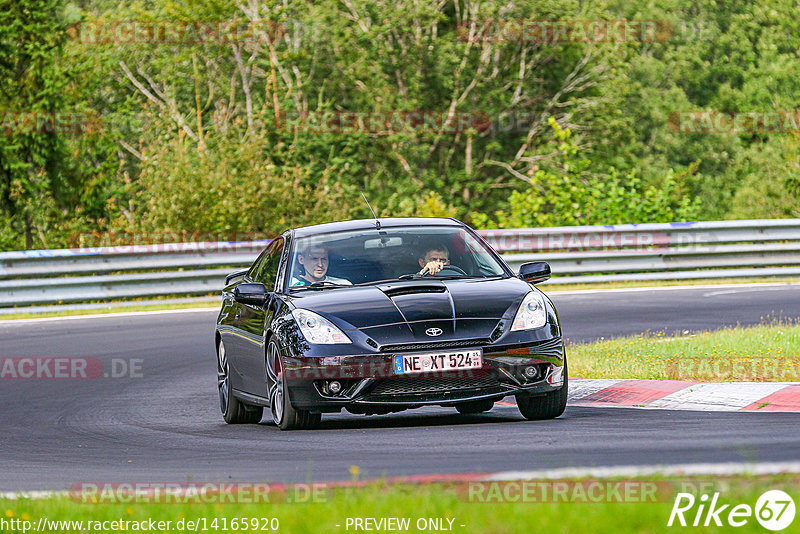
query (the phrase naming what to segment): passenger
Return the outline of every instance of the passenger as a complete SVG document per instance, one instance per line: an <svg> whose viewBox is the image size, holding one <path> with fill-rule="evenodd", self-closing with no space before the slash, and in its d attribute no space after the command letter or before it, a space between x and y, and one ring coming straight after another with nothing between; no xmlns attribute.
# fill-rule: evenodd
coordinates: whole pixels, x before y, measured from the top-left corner
<svg viewBox="0 0 800 534"><path fill-rule="evenodd" d="M328 282L343 285L352 285L351 282L345 279L327 276L327 272L329 264L328 249L322 245L310 245L309 247L302 250L297 253L297 261L302 267L302 273L296 277L292 277L290 285L293 287L300 286L307 286L319 282Z"/></svg>

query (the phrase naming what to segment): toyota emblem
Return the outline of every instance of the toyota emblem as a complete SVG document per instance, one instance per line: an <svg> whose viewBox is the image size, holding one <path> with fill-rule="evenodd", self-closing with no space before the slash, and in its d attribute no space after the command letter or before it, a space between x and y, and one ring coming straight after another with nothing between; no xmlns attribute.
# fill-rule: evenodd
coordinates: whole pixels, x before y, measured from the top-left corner
<svg viewBox="0 0 800 534"><path fill-rule="evenodd" d="M428 328L425 333L429 336L435 337L440 335L443 333L442 329L438 328Z"/></svg>

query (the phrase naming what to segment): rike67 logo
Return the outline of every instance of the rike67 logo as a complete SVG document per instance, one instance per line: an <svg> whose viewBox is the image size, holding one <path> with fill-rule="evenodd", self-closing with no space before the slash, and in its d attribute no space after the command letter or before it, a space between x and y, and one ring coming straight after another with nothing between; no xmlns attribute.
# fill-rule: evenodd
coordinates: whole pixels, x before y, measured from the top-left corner
<svg viewBox="0 0 800 534"><path fill-rule="evenodd" d="M791 525L795 517L796 510L794 500L786 493L779 490L770 490L760 495L753 508L748 504L733 504L720 502L720 493L716 492L710 498L708 494L701 495L699 499L689 493L678 493L668 520L667 526L688 526L699 527L720 526L742 527L754 518L763 527L772 531L782 531Z"/></svg>

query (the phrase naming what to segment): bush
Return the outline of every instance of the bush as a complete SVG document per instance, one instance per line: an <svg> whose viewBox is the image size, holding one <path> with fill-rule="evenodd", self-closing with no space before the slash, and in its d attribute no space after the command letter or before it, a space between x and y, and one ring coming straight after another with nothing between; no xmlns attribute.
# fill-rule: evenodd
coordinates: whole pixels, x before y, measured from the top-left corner
<svg viewBox="0 0 800 534"><path fill-rule="evenodd" d="M545 169L539 169L534 172L527 189L511 192L508 211L496 211L494 222L487 216L479 214L473 216L473 223L479 227L521 228L526 227L685 221L696 220L700 212L700 203L682 194L679 182L672 170L665 176L660 186L644 185L634 170L622 177L614 167L602 169L580 154L578 146L573 142L571 130L563 128L551 118L550 123L557 146L558 165Z"/></svg>

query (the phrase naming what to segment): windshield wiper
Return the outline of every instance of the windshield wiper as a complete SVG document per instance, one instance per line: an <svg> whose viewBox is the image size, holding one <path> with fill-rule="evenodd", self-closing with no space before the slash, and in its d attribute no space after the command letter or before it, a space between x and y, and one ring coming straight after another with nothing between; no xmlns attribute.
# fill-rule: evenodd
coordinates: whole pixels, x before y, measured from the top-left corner
<svg viewBox="0 0 800 534"><path fill-rule="evenodd" d="M378 280L373 281L354 284L356 286L368 286L389 283L401 281L416 280L423 279L423 276L417 273L413 274L405 274L395 278L391 278Z"/></svg>
<svg viewBox="0 0 800 534"><path fill-rule="evenodd" d="M471 275L422 275L418 273L411 274L402 275L396 279L401 280L438 280L461 279L466 279L481 278Z"/></svg>
<svg viewBox="0 0 800 534"><path fill-rule="evenodd" d="M333 288L348 287L352 287L351 285L341 284L328 281L319 281L313 283L309 285L297 286L292 286L290 289L298 290L303 289L316 289Z"/></svg>
<svg viewBox="0 0 800 534"><path fill-rule="evenodd" d="M368 286L394 282L401 280L401 278L388 278L390 279L385 279L367 282L358 283L353 286ZM406 280L404 277L402 280ZM407 275L402 275L405 276Z"/></svg>
<svg viewBox="0 0 800 534"><path fill-rule="evenodd" d="M488 280L502 278L506 277L506 275L495 275L487 277L483 277L474 275L457 275L431 276L421 275L417 272L412 274L405 274L395 278L386 279L355 284L353 286L368 286L388 283L400 281L419 280L431 281L442 280L466 279L475 280Z"/></svg>

